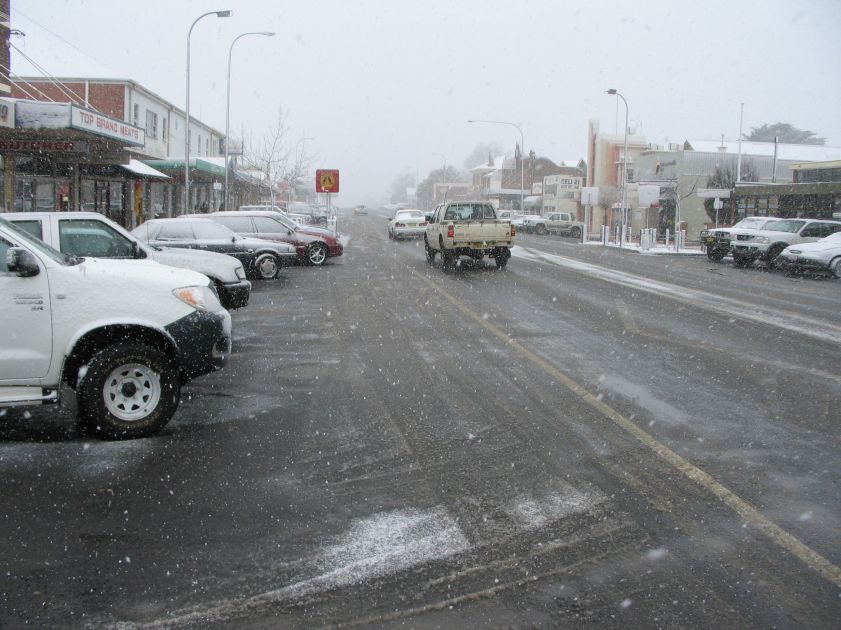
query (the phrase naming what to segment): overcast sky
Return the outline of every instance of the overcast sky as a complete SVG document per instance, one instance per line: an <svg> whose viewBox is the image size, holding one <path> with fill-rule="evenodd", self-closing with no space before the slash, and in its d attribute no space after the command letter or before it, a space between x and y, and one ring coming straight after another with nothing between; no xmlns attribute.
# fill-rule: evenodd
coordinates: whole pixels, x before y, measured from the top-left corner
<svg viewBox="0 0 841 630"><path fill-rule="evenodd" d="M224 131L227 57L232 38L246 31L276 31L275 38L245 37L233 49L231 127L261 134L275 121L279 105L287 110L292 143L304 136L317 157L315 167L342 169L340 205L383 202L390 182L402 173L419 171L421 179L444 160L459 167L471 149L481 141L500 141L511 151L520 134L512 127L465 123L470 118L510 121L522 126L526 149L558 161L586 157L587 120L599 118L603 130L613 132L616 122L616 99L603 93L615 86L629 101L631 126L638 126L649 142L738 138L740 101L745 103L744 129L780 120L812 131L841 147L841 83L839 79L841 2L763 0L594 2L579 6L550 0L459 2L394 1L152 0L125 2L116 0L12 0L12 26L27 34L11 41L53 75L129 78L184 108L187 29L195 18L210 10L233 9L231 18L206 17L195 26L191 40L191 114ZM19 55L13 54L12 72L19 75L37 74ZM620 132L625 110L619 105Z"/></svg>

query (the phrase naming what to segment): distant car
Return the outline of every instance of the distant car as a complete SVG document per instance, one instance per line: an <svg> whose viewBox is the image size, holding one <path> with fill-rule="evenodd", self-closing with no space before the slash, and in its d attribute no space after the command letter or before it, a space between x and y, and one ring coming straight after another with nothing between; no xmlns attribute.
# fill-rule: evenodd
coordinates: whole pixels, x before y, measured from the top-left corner
<svg viewBox="0 0 841 630"><path fill-rule="evenodd" d="M341 256L344 248L337 235L327 230L319 230L319 234L312 234L280 213L271 211L246 211L241 209L238 211L218 212L205 215L182 215L188 217L201 217L215 221L242 236L286 243L293 246L297 254L298 262L315 266L324 265L328 258Z"/></svg>
<svg viewBox="0 0 841 630"><path fill-rule="evenodd" d="M195 249L227 254L240 260L248 274L258 279L268 279L276 277L282 265L291 263L298 257L295 248L289 244L242 237L216 222L206 218L170 218L149 220L136 228L130 233L153 246Z"/></svg>
<svg viewBox="0 0 841 630"><path fill-rule="evenodd" d="M328 220L327 213L319 207L303 202L291 202L287 204L287 213L290 215L299 215L308 217L310 219L305 223L319 224L326 225Z"/></svg>
<svg viewBox="0 0 841 630"><path fill-rule="evenodd" d="M779 256L779 265L785 269L798 272L813 271L824 273L829 273L836 278L841 278L841 232L836 232L816 242L792 245L783 250Z"/></svg>
<svg viewBox="0 0 841 630"><path fill-rule="evenodd" d="M731 227L713 228L701 230L700 235L700 242L706 249L707 257L711 260L718 262L731 252L731 240L735 239L735 234L755 231L765 229L770 229L770 225L780 219L776 217L748 216L742 219Z"/></svg>
<svg viewBox="0 0 841 630"><path fill-rule="evenodd" d="M364 205L359 205L354 207L353 214L356 215L367 215L368 213L367 207Z"/></svg>
<svg viewBox="0 0 841 630"><path fill-rule="evenodd" d="M736 233L731 245L734 265L740 267L750 267L755 260L763 260L772 270L776 265L777 259L780 253L789 246L803 243L814 242L837 232L841 231L841 222L828 220L802 219L782 219L771 224L766 229L745 233Z"/></svg>
<svg viewBox="0 0 841 630"><path fill-rule="evenodd" d="M401 240L405 238L418 238L423 236L425 232L427 221L425 214L419 210L415 209L403 209L395 212L394 216L389 222L387 230L390 239Z"/></svg>

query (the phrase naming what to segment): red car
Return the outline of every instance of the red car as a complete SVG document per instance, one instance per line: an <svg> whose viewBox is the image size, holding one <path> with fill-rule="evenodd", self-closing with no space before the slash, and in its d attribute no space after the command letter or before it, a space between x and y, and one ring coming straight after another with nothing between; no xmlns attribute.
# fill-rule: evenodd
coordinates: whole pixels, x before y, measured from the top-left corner
<svg viewBox="0 0 841 630"><path fill-rule="evenodd" d="M225 226L240 235L291 244L295 247L300 263L317 266L325 264L328 258L342 256L343 246L337 235L325 228L298 225L277 211L247 211L224 211L207 214L193 215L183 215L211 219Z"/></svg>

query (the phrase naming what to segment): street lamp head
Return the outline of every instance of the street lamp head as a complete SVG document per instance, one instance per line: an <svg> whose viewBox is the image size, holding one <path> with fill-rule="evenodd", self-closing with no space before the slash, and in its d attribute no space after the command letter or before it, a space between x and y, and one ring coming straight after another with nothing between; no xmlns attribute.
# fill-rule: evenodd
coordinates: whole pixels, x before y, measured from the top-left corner
<svg viewBox="0 0 841 630"><path fill-rule="evenodd" d="M617 90L615 89L609 89L605 92L610 95L614 95L617 94Z"/></svg>
<svg viewBox="0 0 841 630"><path fill-rule="evenodd" d="M259 32L260 35L272 37L276 35L276 33L274 32Z"/></svg>
<svg viewBox="0 0 841 630"><path fill-rule="evenodd" d="M229 10L220 10L222 11L217 11L215 12L217 17L222 18L226 18L231 16L233 11Z"/></svg>
<svg viewBox="0 0 841 630"><path fill-rule="evenodd" d="M467 122L468 123L473 123L476 121L472 119L468 119Z"/></svg>

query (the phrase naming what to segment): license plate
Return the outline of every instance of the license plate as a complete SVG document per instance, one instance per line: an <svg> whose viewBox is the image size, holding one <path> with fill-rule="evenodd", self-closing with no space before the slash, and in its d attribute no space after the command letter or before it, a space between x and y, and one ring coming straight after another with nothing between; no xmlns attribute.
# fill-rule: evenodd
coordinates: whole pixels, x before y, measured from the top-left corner
<svg viewBox="0 0 841 630"><path fill-rule="evenodd" d="M412 228L417 227L417 224L415 223L410 223L406 226Z"/></svg>

